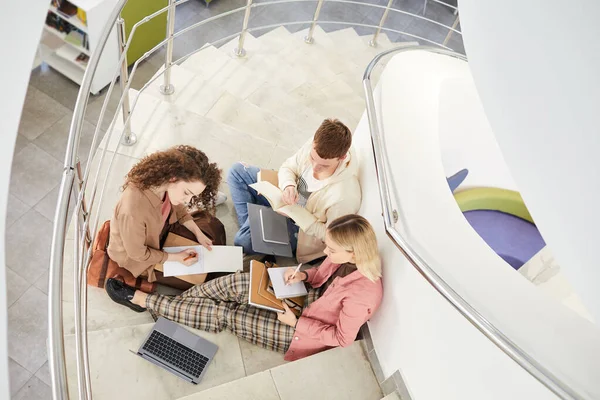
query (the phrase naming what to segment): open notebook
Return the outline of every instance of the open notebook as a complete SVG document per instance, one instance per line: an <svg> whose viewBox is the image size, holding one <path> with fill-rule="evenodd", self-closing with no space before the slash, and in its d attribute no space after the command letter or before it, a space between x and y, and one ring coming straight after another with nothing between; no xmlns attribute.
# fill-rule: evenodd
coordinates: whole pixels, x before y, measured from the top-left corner
<svg viewBox="0 0 600 400"><path fill-rule="evenodd" d="M288 267L272 267L267 270L272 284L275 296L279 299L285 299L295 297L308 295L305 285L301 281L290 285L285 284L284 274Z"/></svg>
<svg viewBox="0 0 600 400"><path fill-rule="evenodd" d="M199 245L189 247L191 246L164 247L163 250L168 253L176 253L191 248L195 251L198 256L198 261L190 266L186 266L176 261L166 261L163 265L163 272L165 277L195 274L202 274L214 272L235 272L242 269L243 263L242 247L234 246L213 246L211 251Z"/></svg>
<svg viewBox="0 0 600 400"><path fill-rule="evenodd" d="M276 312L284 312L284 308L282 304L284 300L296 316L300 316L306 298L305 296L290 298L283 300L277 299L274 293L269 290L270 282L267 265L253 260L250 265L250 276L251 278L249 292L249 304L256 307Z"/></svg>

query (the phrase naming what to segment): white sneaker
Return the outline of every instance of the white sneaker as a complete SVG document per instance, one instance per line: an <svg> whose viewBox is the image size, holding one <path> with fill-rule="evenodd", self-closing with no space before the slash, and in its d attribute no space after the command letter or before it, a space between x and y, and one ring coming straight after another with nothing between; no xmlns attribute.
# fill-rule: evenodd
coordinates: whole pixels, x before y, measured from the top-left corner
<svg viewBox="0 0 600 400"><path fill-rule="evenodd" d="M227 201L227 197L223 192L219 191L218 192L215 201L215 206L218 206L226 202Z"/></svg>

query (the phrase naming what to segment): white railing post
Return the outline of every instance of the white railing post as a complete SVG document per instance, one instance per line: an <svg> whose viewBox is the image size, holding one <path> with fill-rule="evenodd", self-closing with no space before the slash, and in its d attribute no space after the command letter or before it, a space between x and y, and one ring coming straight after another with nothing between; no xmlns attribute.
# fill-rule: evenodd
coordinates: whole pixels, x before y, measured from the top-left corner
<svg viewBox="0 0 600 400"><path fill-rule="evenodd" d="M245 36L247 32L247 29L253 0L247 0L247 3L244 16L242 30L238 40L238 46L234 50L234 54L238 57L244 57L246 54L244 47Z"/></svg>
<svg viewBox="0 0 600 400"><path fill-rule="evenodd" d="M122 92L123 99L122 108L122 114L124 125L124 131L122 137L121 143L126 146L131 146L137 142L137 136L132 132L130 123L128 117L130 113L130 109L129 94L125 90L129 78L128 71L128 64L125 46L126 42L125 23L123 18L119 17L117 21L117 32L119 51L123 57L123 61L120 67L120 85Z"/></svg>
<svg viewBox="0 0 600 400"><path fill-rule="evenodd" d="M165 62L164 69L165 67L164 76L164 84L160 86L160 92L164 95L170 95L174 93L175 89L171 81L171 69L173 53L173 38L174 30L175 26L176 0L169 0L169 8L167 16L167 36L168 40L166 49Z"/></svg>
<svg viewBox="0 0 600 400"><path fill-rule="evenodd" d="M394 0L389 0L385 10L383 14L377 29L373 36L373 38L369 41L369 45L373 47L377 47L377 39L386 20L390 9L392 5L393 1Z"/></svg>
<svg viewBox="0 0 600 400"><path fill-rule="evenodd" d="M315 27L318 20L319 16L324 0L319 0L316 7L311 26L307 35L304 39L305 43L310 44L311 44L315 41L313 36Z"/></svg>

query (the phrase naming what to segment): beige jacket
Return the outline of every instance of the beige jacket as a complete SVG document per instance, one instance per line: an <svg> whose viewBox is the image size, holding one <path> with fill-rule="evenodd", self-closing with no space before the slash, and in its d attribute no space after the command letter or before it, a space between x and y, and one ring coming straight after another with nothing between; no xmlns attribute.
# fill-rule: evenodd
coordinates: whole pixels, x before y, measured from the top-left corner
<svg viewBox="0 0 600 400"><path fill-rule="evenodd" d="M298 237L297 258L299 262L308 262L323 256L325 234L328 223L341 216L355 213L359 210L361 203L361 191L358 179L358 159L352 147L347 156L342 162L333 175L325 181L324 187L312 193L306 203L305 209L312 214L312 223L301 226ZM281 190L290 185L296 187L298 180L302 174L310 165L310 154L312 146L312 140L307 143L294 155L285 161L279 170L278 175L279 186Z"/></svg>
<svg viewBox="0 0 600 400"><path fill-rule="evenodd" d="M122 267L130 271L134 276L147 275L150 282L155 282L154 265L158 263L165 263L168 254L160 249L160 235L164 226L161 210L163 202L155 193L149 190L143 191L132 185L128 185L116 206L110 222L110 233L108 251L109 257ZM182 223L192 219L184 205L172 206L172 211L167 222L171 224L178 222Z"/></svg>

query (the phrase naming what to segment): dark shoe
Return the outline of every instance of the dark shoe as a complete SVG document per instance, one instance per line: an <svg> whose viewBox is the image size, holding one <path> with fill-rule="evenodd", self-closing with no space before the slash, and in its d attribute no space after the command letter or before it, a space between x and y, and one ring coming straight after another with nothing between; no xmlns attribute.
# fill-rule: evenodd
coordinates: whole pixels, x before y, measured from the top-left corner
<svg viewBox="0 0 600 400"><path fill-rule="evenodd" d="M143 312L147 310L142 307L131 302L135 293L135 288L131 287L120 281L116 279L110 278L106 281L105 289L110 298L115 302L122 305L128 307L134 311L139 312Z"/></svg>

